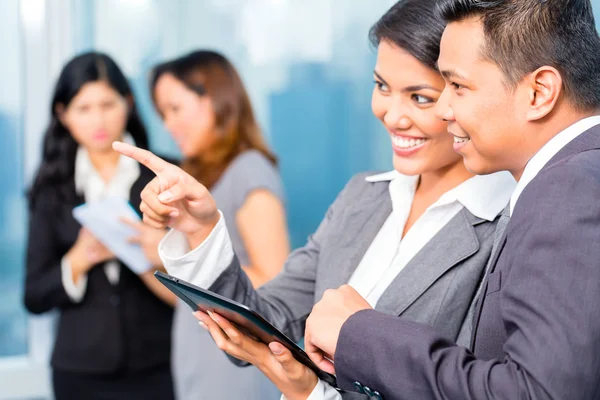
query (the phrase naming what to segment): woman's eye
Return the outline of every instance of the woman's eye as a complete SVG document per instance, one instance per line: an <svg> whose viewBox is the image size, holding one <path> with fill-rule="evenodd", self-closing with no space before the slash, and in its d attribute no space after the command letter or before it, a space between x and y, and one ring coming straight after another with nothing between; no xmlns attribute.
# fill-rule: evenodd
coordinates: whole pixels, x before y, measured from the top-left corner
<svg viewBox="0 0 600 400"><path fill-rule="evenodd" d="M417 104L421 104L421 105L425 104L429 104L434 102L434 100L430 98L420 95L415 94L411 96L413 97L412 98Z"/></svg>
<svg viewBox="0 0 600 400"><path fill-rule="evenodd" d="M374 82L376 86L379 91L385 92L389 91L389 89L385 83L375 80Z"/></svg>
<svg viewBox="0 0 600 400"><path fill-rule="evenodd" d="M452 83L450 84L455 90L459 90L459 89L463 88L463 86L454 82L450 82Z"/></svg>

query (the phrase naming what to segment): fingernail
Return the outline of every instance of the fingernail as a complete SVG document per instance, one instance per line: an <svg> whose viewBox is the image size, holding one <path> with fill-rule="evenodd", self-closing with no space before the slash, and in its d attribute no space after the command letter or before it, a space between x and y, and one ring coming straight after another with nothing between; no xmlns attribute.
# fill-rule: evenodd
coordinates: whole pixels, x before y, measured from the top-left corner
<svg viewBox="0 0 600 400"><path fill-rule="evenodd" d="M159 201L163 202L167 202L171 200L172 198L172 193L169 191L165 191L158 196Z"/></svg>
<svg viewBox="0 0 600 400"><path fill-rule="evenodd" d="M283 353L283 347L281 344L274 342L273 342L269 344L269 347L271 351L274 355L279 355Z"/></svg>
<svg viewBox="0 0 600 400"><path fill-rule="evenodd" d="M170 218L177 218L179 215L178 211L172 211L169 215Z"/></svg>
<svg viewBox="0 0 600 400"><path fill-rule="evenodd" d="M207 316L203 313L199 311L193 313L194 317L201 323L205 324L205 322L204 322Z"/></svg>
<svg viewBox="0 0 600 400"><path fill-rule="evenodd" d="M207 310L207 314L209 315L212 320L216 322L215 316L213 312L209 310Z"/></svg>
<svg viewBox="0 0 600 400"><path fill-rule="evenodd" d="M204 322L200 321L198 322L200 326L206 330L208 330L208 328L206 324Z"/></svg>

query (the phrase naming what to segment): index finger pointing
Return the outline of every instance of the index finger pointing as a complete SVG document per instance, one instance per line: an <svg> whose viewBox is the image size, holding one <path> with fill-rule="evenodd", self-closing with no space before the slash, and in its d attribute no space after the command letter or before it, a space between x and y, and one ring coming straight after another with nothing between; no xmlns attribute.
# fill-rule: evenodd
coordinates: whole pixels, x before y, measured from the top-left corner
<svg viewBox="0 0 600 400"><path fill-rule="evenodd" d="M118 142L113 142L112 146L114 150L141 163L152 171L157 174L163 171L168 164L168 163L155 155L149 151L142 149L132 145L116 141Z"/></svg>

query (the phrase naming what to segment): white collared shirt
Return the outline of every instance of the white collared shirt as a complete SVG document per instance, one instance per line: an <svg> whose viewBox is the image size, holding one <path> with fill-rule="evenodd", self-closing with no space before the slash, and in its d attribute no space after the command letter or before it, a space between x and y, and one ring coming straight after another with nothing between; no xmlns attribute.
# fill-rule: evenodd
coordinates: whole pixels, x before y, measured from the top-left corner
<svg viewBox="0 0 600 400"><path fill-rule="evenodd" d="M129 200L131 187L140 175L140 168L138 163L134 160L124 156L120 156L115 174L107 184L98 173L90 160L87 150L80 146L77 151L75 162L75 169L74 178L76 191L79 195L83 195L86 202L94 202L109 197L118 197ZM75 302L81 302L85 293L87 285L87 275L82 275L77 283L73 282L71 266L64 256L61 262L62 282L66 292L70 299ZM118 285L120 274L120 264L116 261L111 261L104 264L104 270L108 280L113 285ZM128 134L124 136L123 141L129 144L135 145L133 138Z"/></svg>
<svg viewBox="0 0 600 400"><path fill-rule="evenodd" d="M568 127L555 136L542 147L528 162L510 200L510 213L511 215L520 196L525 188L537 175L550 160L561 150L573 140L586 131L600 123L600 116L592 116L581 120Z"/></svg>
<svg viewBox="0 0 600 400"><path fill-rule="evenodd" d="M349 285L356 289L374 308L382 295L395 278L420 250L453 218L464 208L477 217L492 222L506 205L516 183L509 173L505 172L484 176L476 176L471 178L445 193L421 215L404 237L402 237L411 208L419 177L402 175L395 171L387 173L366 178L369 182L390 181L389 190L392 203L392 212L379 231L349 281Z"/></svg>
<svg viewBox="0 0 600 400"><path fill-rule="evenodd" d="M412 205L418 177L409 177L392 170L391 172L365 178L371 182L388 181L393 210L374 239L349 282L373 307L397 275L431 238L465 207L470 212L477 217L490 221L494 220L508 202L516 183L508 171L485 176L475 176L442 195L439 200L429 207L402 239L402 234ZM222 215L220 220L207 239L198 247L190 251L185 235L173 230L164 237L159 246L159 254L165 267L170 274L204 288L209 288L230 264L234 254ZM321 381L308 399L313 400L327 400L340 398L336 390Z"/></svg>

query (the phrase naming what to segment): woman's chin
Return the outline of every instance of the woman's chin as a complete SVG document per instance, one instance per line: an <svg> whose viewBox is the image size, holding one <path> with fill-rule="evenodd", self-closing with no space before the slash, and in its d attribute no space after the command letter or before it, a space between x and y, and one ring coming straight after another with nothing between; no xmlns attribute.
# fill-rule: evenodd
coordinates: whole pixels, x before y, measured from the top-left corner
<svg viewBox="0 0 600 400"><path fill-rule="evenodd" d="M422 171L418 164L415 160L408 160L404 158L401 158L395 155L394 154L393 161L393 166L396 171L403 175L409 176L413 176L420 175Z"/></svg>
<svg viewBox="0 0 600 400"><path fill-rule="evenodd" d="M106 143L96 143L98 142L90 143L84 146L88 152L93 153L105 153L114 151L112 147L112 145L114 141L106 141Z"/></svg>
<svg viewBox="0 0 600 400"><path fill-rule="evenodd" d="M178 144L178 147L181 153L184 158L194 158L206 153L208 151L210 151L210 147L206 144L202 143L196 144L186 144L184 145Z"/></svg>
<svg viewBox="0 0 600 400"><path fill-rule="evenodd" d="M198 156L198 152L194 151L191 149L183 147L179 147L180 151L183 157L187 159L188 158L193 158L197 156Z"/></svg>

